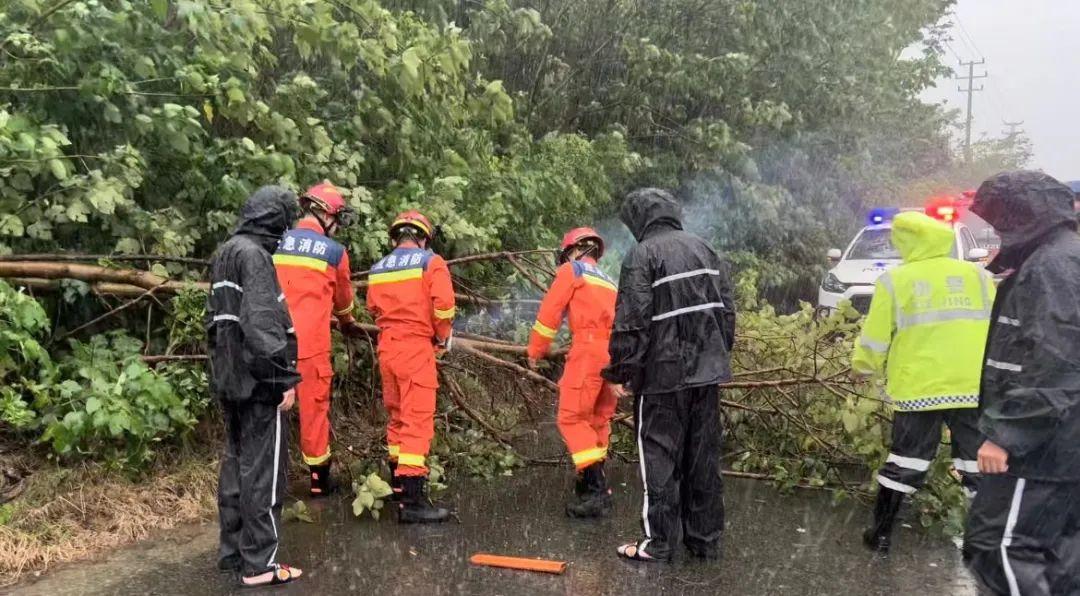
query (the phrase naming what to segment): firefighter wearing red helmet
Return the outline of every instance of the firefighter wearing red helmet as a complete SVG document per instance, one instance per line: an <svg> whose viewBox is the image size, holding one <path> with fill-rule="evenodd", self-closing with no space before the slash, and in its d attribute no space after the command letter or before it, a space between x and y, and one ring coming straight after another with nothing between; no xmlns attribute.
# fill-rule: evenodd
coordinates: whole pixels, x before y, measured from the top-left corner
<svg viewBox="0 0 1080 596"><path fill-rule="evenodd" d="M331 316L336 317L343 332L352 333L358 329L352 314L354 306L354 291L350 281L349 257L344 246L332 239L339 229L351 223L352 214L339 190L327 180L308 189L301 198L302 217L293 229L284 235L273 258L279 282L292 319L298 344L298 358L297 367L302 379L297 388L300 419L300 443L303 459L310 469L310 495L323 496L333 491L335 487L330 475L331 461L329 412L333 371L331 364Z"/></svg>
<svg viewBox="0 0 1080 596"><path fill-rule="evenodd" d="M429 219L418 211L412 210L400 214L394 219L389 231L394 249L373 266L368 280L367 305L379 329L378 357L383 389L383 400L388 412L387 442L393 489L401 523L428 523L445 521L450 515L446 509L432 505L425 492L428 471L426 459L434 433L434 418L437 386L436 354L450 348L455 305L455 298L450 274L445 260L427 248L436 231Z"/></svg>
<svg viewBox="0 0 1080 596"><path fill-rule="evenodd" d="M583 227L571 230L563 238L556 276L541 304L537 318L531 332L527 352L530 367L535 368L537 361L546 354L566 314L568 319L572 340L563 375L559 382L558 428L567 446L576 470L575 497L566 507L567 514L573 517L603 517L611 512L611 498L603 468L607 455L611 421L618 399L599 373L609 363L608 344L614 318L617 289L613 281L596 266L604 251L604 241L592 228Z"/></svg>

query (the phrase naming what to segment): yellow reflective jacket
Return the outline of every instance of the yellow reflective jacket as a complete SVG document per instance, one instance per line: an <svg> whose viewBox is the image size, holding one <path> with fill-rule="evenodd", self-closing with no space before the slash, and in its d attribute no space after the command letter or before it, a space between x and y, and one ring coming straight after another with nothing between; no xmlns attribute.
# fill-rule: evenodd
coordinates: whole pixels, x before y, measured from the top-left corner
<svg viewBox="0 0 1080 596"><path fill-rule="evenodd" d="M855 372L864 374L885 373L887 395L898 412L977 407L981 373L995 287L989 272L974 264L949 257L954 241L954 231L946 225L918 212L903 212L896 217L892 226L892 240L905 262L878 278L869 311L854 350L852 367Z"/></svg>

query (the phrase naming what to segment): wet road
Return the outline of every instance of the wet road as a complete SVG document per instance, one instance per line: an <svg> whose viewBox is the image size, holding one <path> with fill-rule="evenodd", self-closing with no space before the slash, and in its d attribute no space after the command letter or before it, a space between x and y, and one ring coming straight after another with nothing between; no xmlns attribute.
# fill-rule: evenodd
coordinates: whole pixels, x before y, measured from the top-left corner
<svg viewBox="0 0 1080 596"><path fill-rule="evenodd" d="M316 594L321 593L547 595L744 594L748 595L803 594L883 595L922 593L961 595L976 593L953 544L901 529L889 560L876 560L860 546L857 536L869 513L857 505L830 506L828 494L806 491L785 497L762 482L731 480L727 482L728 527L723 560L706 564L684 557L672 565L640 565L616 559L614 547L639 536L640 488L631 466L620 466L609 474L616 490L616 516L597 522L572 521L563 515L562 506L570 485L569 471L559 468L520 469L513 478L459 481L445 500L458 510L460 523L423 527L402 527L390 520L353 519L344 502L316 502L311 505L317 524L286 523L279 560L305 568L305 578L296 584L269 590L236 590L233 578L215 571L216 528L209 525L186 528L170 538L147 542L119 551L101 561L68 565L15 589L14 594L259 594ZM562 576L473 567L466 560L477 552L568 560L569 570Z"/></svg>

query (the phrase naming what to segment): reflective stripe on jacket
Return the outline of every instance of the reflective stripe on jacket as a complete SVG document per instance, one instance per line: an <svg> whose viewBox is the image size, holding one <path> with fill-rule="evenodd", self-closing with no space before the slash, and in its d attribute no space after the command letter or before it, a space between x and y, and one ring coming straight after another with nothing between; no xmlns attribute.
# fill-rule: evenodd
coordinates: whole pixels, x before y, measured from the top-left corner
<svg viewBox="0 0 1080 596"><path fill-rule="evenodd" d="M870 309L853 353L852 369L861 373L885 373L888 395L898 411L917 411L977 407L981 371L995 289L990 273L974 264L949 258L955 234L951 228L920 213L908 212L897 216L893 224L893 242L904 258L904 264L883 274L877 281Z"/></svg>
<svg viewBox="0 0 1080 596"><path fill-rule="evenodd" d="M735 311L728 265L704 240L683 230L679 205L667 191L649 188L630 192L620 211L620 218L639 242L628 253L621 266L614 327L609 344L610 364L602 373L609 382L625 385L638 395L670 393L694 387L720 384L731 378L730 355L735 333Z"/></svg>
<svg viewBox="0 0 1080 596"><path fill-rule="evenodd" d="M330 316L351 314L355 294L351 285L348 254L342 245L324 235L321 225L310 219L304 219L284 235L273 258L279 282L282 288L296 332L300 359L326 353L331 351Z"/></svg>
<svg viewBox="0 0 1080 596"><path fill-rule="evenodd" d="M543 300L530 336L528 347L528 357L538 359L546 353L562 322L564 315L568 310L568 322L575 346L592 340L587 336L591 331L600 342L599 350L607 357L607 342L613 322L617 288L612 280L596 267L595 262L590 259L565 263L560 266L553 282Z"/></svg>
<svg viewBox="0 0 1080 596"><path fill-rule="evenodd" d="M373 266L368 279L367 307L374 317L382 338L404 339L411 338L423 338L443 341L450 336L453 319L456 313L455 298L450 274L444 258L428 250L417 248L397 248Z"/></svg>

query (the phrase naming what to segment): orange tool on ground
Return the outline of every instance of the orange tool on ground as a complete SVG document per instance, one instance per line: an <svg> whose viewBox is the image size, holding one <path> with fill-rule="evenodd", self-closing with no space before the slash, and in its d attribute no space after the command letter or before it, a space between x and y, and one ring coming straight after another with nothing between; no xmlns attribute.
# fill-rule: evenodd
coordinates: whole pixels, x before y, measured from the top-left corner
<svg viewBox="0 0 1080 596"><path fill-rule="evenodd" d="M472 556L469 562L473 564L520 570L532 571L556 574L561 574L565 572L567 566L567 562L550 560L513 557L479 553Z"/></svg>

